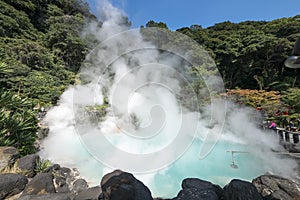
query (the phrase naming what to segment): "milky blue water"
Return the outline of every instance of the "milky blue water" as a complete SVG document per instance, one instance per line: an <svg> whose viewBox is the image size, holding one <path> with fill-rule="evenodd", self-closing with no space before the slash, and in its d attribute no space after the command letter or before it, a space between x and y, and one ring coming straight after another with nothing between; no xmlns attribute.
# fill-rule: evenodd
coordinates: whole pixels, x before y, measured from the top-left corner
<svg viewBox="0 0 300 200"><path fill-rule="evenodd" d="M268 171L273 171L272 167L278 166L278 159L273 162L268 162L272 157L265 159L259 155L264 155L259 152L263 149L264 143L260 144L256 141L264 141L263 133L254 134L256 129L246 134L253 136L251 144L257 146L244 145L244 142L237 140L241 139L243 134L238 135L231 133L224 133L218 142L207 156L202 159L199 158L202 140L196 138L193 143L183 155L169 166L163 169L149 173L135 174L133 175L140 180L151 190L153 197L158 197L171 198L176 196L180 190L182 180L189 177L198 178L223 186L230 182L231 179L237 178L250 181L258 176L263 174ZM106 166L96 159L82 142L82 138L86 138L85 143L91 146L95 145L94 152L100 149L101 141L97 134L92 132L81 135L77 133L70 117L71 112L67 112L70 108L61 106L48 113L50 132L49 136L44 139L40 153L41 157L70 168L77 168L81 176L87 180L90 186L99 185L102 178L105 174L115 170ZM109 131L104 131L107 137L111 138L111 142L119 147L125 147L136 152L142 152L147 147L142 144L139 145L130 140L126 142L126 135L121 133L110 133ZM107 152L109 156L121 162L127 162L127 157L121 157L113 152ZM234 154L234 161L238 168L232 168L232 155L230 151L244 151L250 153L238 153ZM243 125L241 123L241 127L235 128L240 131ZM142 163L145 166L152 163ZM112 128L113 132L118 129ZM147 148L152 149L150 144ZM156 142L160 143L161 138ZM285 164L288 162L280 162Z"/></svg>
<svg viewBox="0 0 300 200"><path fill-rule="evenodd" d="M163 172L155 175L154 182L150 186L153 193L165 197L172 197L178 193L181 187L181 183L184 178L193 177L200 178L211 182L223 186L230 182L231 179L236 178L247 180L251 180L256 177L266 172L260 159L256 158L250 153L240 153L234 154L234 160L238 168L231 168L232 160L231 153L226 151L237 150L247 151L247 147L240 145L226 142L219 142L208 156L203 159L199 159L197 155L199 154L199 148L202 143L198 140L192 146L179 160Z"/></svg>
<svg viewBox="0 0 300 200"><path fill-rule="evenodd" d="M219 141L210 153L210 154L203 159L199 159L198 157L201 144L201 140L195 140L192 146L187 150L183 156L167 168L151 174L133 174L139 179L148 187L149 187L154 197L161 197L168 198L175 197L181 188L181 183L183 179L192 177L210 181L215 184L218 184L223 187L233 179L237 178L250 181L260 175L264 174L267 170L268 167L264 165L264 161L256 157L251 153L238 153L234 154L234 161L238 168L231 168L232 161L231 152L226 152L231 150L240 151L249 151L248 147L240 144L237 144L226 141ZM78 167L82 176L88 179L93 184L99 184L103 175L113 170L103 166L101 163L91 159L90 155L87 152L81 151L83 157L87 158L85 162L81 162Z"/></svg>

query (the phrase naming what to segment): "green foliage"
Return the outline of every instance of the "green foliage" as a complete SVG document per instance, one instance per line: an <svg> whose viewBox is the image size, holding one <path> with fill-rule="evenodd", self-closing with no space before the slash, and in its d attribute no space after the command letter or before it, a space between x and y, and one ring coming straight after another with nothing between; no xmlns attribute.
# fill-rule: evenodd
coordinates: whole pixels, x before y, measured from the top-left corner
<svg viewBox="0 0 300 200"><path fill-rule="evenodd" d="M300 87L299 75L295 69L289 69L284 66L285 59L291 54L294 43L300 33L300 26L299 15L291 18L284 18L268 22L262 21L247 21L236 24L228 21L216 24L205 29L195 25L176 30L187 35L205 47L205 49L211 53L211 55L215 60L218 68L224 80L226 87L231 89L237 87L246 89L285 90L291 87Z"/></svg>
<svg viewBox="0 0 300 200"><path fill-rule="evenodd" d="M6 80L7 75L13 72L13 70L9 68L7 64L3 62L0 62L0 83L3 82L7 81Z"/></svg>
<svg viewBox="0 0 300 200"><path fill-rule="evenodd" d="M167 25L165 23L161 22L156 22L152 20L148 21L150 22L147 22L146 26L147 28L151 27L164 28L168 29Z"/></svg>
<svg viewBox="0 0 300 200"><path fill-rule="evenodd" d="M30 68L31 69L43 70L49 68L50 68L54 65L53 56L49 50L42 45L40 43L25 39L17 39L1 38L0 40L0 44L3 49L1 52L2 58L3 61L10 65L14 65L14 63L17 63L17 65L24 65Z"/></svg>
<svg viewBox="0 0 300 200"><path fill-rule="evenodd" d="M31 24L30 20L27 15L24 11L17 10L12 6L2 1L0 1L0 37L22 37L34 39L35 37L34 33L36 32L35 27Z"/></svg>
<svg viewBox="0 0 300 200"><path fill-rule="evenodd" d="M23 155L34 150L33 143L35 139L36 126L37 122L34 114L31 110L34 104L55 104L59 96L67 86L75 82L75 74L78 70L88 50L88 46L95 41L95 38L80 39L80 34L85 22L96 18L89 11L87 3L83 0L0 0L0 105L0 145L13 145L19 148ZM272 90L286 90L282 97L283 102L298 112L299 106L297 102L299 91L295 89L287 90L290 87L300 87L299 70L284 68L284 61L291 52L295 41L299 35L300 29L299 15L291 18L284 18L267 22L258 22L250 21L239 23L224 22L205 29L198 24L176 30L187 35L204 47L215 60L227 88L242 88ZM191 76L199 76L215 74L213 70L207 69L204 65L212 63L206 55L203 59L203 64L191 70ZM190 46L168 33L166 39L152 36L151 40L158 46L164 44L160 41L168 40L179 46ZM162 22L149 21L145 26L162 28L170 33L166 24ZM203 80L196 79L200 81L191 84L197 94L205 87ZM92 109L98 115L102 116L106 109L97 107ZM124 25L130 26L129 18L123 17ZM191 57L197 59L202 51L196 51Z"/></svg>
<svg viewBox="0 0 300 200"><path fill-rule="evenodd" d="M50 24L49 31L45 35L45 45L53 51L56 57L63 61L66 67L70 70L74 71L74 72L78 71L82 61L84 60L86 52L87 52L87 48L83 41L79 36L80 27L83 27L84 20L82 15L78 15L72 16L65 15L63 16L56 16L50 17L47 21L48 24Z"/></svg>
<svg viewBox="0 0 300 200"><path fill-rule="evenodd" d="M72 83L72 81L68 81L71 77L72 73L65 73L65 71L58 69L57 74L54 76L51 71L34 71L30 72L26 79L23 80L22 86L20 89L20 91L30 98L37 100L36 102L41 102L53 104L57 101L59 97L66 87L66 85L68 85Z"/></svg>
<svg viewBox="0 0 300 200"><path fill-rule="evenodd" d="M32 13L36 8L35 3L30 0L24 0L20 1L12 0L4 0L5 3L6 1L6 3L11 5L17 10L22 10L26 12L28 15L31 11Z"/></svg>
<svg viewBox="0 0 300 200"><path fill-rule="evenodd" d="M276 122L279 126L283 127L287 125L288 121L292 119L300 119L300 88L291 88L286 91L282 91L281 94L277 91L252 90L244 89L236 89L228 90L227 93L223 94L228 99L232 100L237 103L250 106L258 110L263 110L263 112L267 117L268 120L272 120ZM288 111L287 116L284 112Z"/></svg>
<svg viewBox="0 0 300 200"><path fill-rule="evenodd" d="M22 156L27 154L34 153L35 151L34 143L36 138L37 124L36 113L31 110L32 104L26 99L22 99L12 93L8 91L0 90L0 146L14 146L19 149Z"/></svg>
<svg viewBox="0 0 300 200"><path fill-rule="evenodd" d="M276 111L283 108L283 104L280 100L280 95L278 91L253 90L245 89L231 89L233 90L228 90L226 93L226 98L232 100L237 103L245 105L250 106L258 110L264 110L265 113L269 116L275 116Z"/></svg>
<svg viewBox="0 0 300 200"><path fill-rule="evenodd" d="M36 139L37 124L36 113L32 111L33 107L37 105L48 105L55 104L57 100L66 87L75 82L75 75L85 56L87 49L85 42L80 37L80 32L83 27L85 21L95 17L90 13L86 2L82 0L24 0L20 1L12 0L0 0L0 145L11 145L17 147L22 155L36 152L34 144ZM41 163L41 169L47 164Z"/></svg>
<svg viewBox="0 0 300 200"><path fill-rule="evenodd" d="M106 116L107 112L108 105L109 104L105 103L101 105L88 106L84 107L83 110L84 116L83 114L84 119L83 118L79 119L89 123L90 122L94 124L98 124L99 122L103 121Z"/></svg>
<svg viewBox="0 0 300 200"><path fill-rule="evenodd" d="M90 16L91 14L89 11L89 7L87 2L83 0L54 0L53 3L54 4L60 8L62 8L65 14L66 13L68 15L81 14L86 16Z"/></svg>
<svg viewBox="0 0 300 200"><path fill-rule="evenodd" d="M2 52L0 49L0 51L3 56L2 59L5 62L1 62L6 66L6 72L0 73L0 85L13 91L20 93L24 96L34 99L36 103L42 103L51 104L55 102L66 87L74 82L74 73L66 70L59 59L48 49L40 44L39 43L24 39L6 39L0 39L0 45L4 47Z"/></svg>
<svg viewBox="0 0 300 200"><path fill-rule="evenodd" d="M80 32L83 27L86 20L93 17L89 12L87 5L84 1L78 0L49 0L51 1L37 0L16 1L10 0L0 0L0 62L3 68L4 65L6 70L0 73L0 87L16 92L22 96L31 98L36 103L50 104L55 103L59 96L67 86L74 83L74 72L77 72L87 52L87 46L84 41L80 37Z"/></svg>
<svg viewBox="0 0 300 200"><path fill-rule="evenodd" d="M287 106L291 108L294 113L299 113L300 115L300 89L298 88L290 88L286 91L283 91L282 94L281 99L285 104Z"/></svg>
<svg viewBox="0 0 300 200"><path fill-rule="evenodd" d="M46 159L47 160L39 159L36 161L36 173L42 173L46 172L47 169L52 165L50 161Z"/></svg>

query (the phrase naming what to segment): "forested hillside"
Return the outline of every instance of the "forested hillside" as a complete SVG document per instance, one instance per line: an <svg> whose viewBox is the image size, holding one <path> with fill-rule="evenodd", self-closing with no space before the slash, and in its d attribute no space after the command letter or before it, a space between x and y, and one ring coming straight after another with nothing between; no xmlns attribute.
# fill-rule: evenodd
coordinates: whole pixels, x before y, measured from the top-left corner
<svg viewBox="0 0 300 200"><path fill-rule="evenodd" d="M0 0L0 45L1 87L18 93L23 97L28 97L36 102L51 103L55 103L59 96L66 86L73 83L75 75L81 64L87 51L87 48L84 42L80 37L80 31L87 20L93 16L89 12L88 5L82 1L72 0L28 0L24 1L6 0Z"/></svg>
<svg viewBox="0 0 300 200"><path fill-rule="evenodd" d="M76 0L24 0L20 1L12 0L0 0L0 7L0 106L0 145L13 145L20 149L22 154L26 154L34 151L35 134L37 129L37 112L33 110L34 107L38 109L42 106L47 106L55 103L67 86L74 83L77 72L88 50L86 43L80 37L80 33L87 21L95 18L89 11L88 5L84 1Z"/></svg>
<svg viewBox="0 0 300 200"><path fill-rule="evenodd" d="M202 28L201 25L194 25L176 30L189 36L202 45L210 52L215 61L227 88L240 88L255 89L278 90L285 90L290 87L298 87L300 84L299 70L286 68L284 64L285 59L291 54L295 42L300 33L300 15L290 18L285 18L274 20L270 22L260 21L248 21L239 23L223 22L207 28ZM146 27L156 27L167 28L166 23L150 21L146 25Z"/></svg>
<svg viewBox="0 0 300 200"><path fill-rule="evenodd" d="M74 84L77 79L76 75L85 56L90 50L87 41L81 37L81 32L87 22L97 19L90 12L87 3L83 0L0 0L0 145L13 145L19 148L23 155L34 151L33 145L37 128L37 122L36 113L33 108L52 105L56 103L60 95L70 84ZM285 103L292 108L287 102L297 103L300 92L299 88L300 84L299 69L291 69L284 67L284 61L290 55L295 41L300 34L300 15L294 17L279 19L270 22L258 21L250 21L239 23L223 22L207 28L202 28L200 24L176 30L189 36L202 45L209 51L214 59L228 89L240 88L245 89L274 90L284 94ZM150 21L145 26L167 28L166 23Z"/></svg>

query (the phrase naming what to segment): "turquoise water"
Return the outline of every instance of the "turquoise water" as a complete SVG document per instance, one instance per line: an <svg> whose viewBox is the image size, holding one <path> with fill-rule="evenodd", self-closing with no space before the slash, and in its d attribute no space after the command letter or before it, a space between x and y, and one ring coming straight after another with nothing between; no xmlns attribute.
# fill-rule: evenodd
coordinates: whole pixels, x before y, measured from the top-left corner
<svg viewBox="0 0 300 200"><path fill-rule="evenodd" d="M226 151L237 150L247 150L244 146L236 144L231 144L227 142L219 142L208 156L203 159L199 159L197 156L199 153L199 148L202 143L198 139L184 155L171 166L163 172L156 174L153 182L149 186L154 195L165 197L174 197L181 190L181 183L184 178L193 177L199 178L223 186L230 182L230 179L237 178L250 181L254 178L264 173L265 173L261 163L261 160L257 158L250 153L240 153L234 154L234 160L238 168L233 168L230 166L232 163L231 153Z"/></svg>
<svg viewBox="0 0 300 200"><path fill-rule="evenodd" d="M219 141L210 153L210 154L203 159L198 158L201 142L200 140L195 140L193 144L185 153L185 154L170 166L157 172L145 174L133 174L139 179L148 187L149 187L154 197L161 197L168 198L175 197L181 188L181 183L183 179L192 177L210 181L215 184L218 184L223 187L225 185L230 182L231 179L237 178L250 181L260 175L265 173L266 168L264 165L262 160L249 153L238 153L234 154L234 160L238 168L231 168L232 161L231 152L226 152L234 150L243 151L248 151L247 146L231 143L227 141ZM86 157L86 160L78 165L77 166L82 176L88 179L91 184L98 185L100 182L103 175L113 170L103 166L103 165L90 157L87 152L81 151L81 156Z"/></svg>
<svg viewBox="0 0 300 200"><path fill-rule="evenodd" d="M258 141L265 141L263 135L253 133L258 130L252 130L248 128L252 135L255 147L248 144L244 145L236 138L243 138L243 133L239 136L232 133L224 134L208 155L204 159L199 159L199 157L202 141L196 138L193 143L187 151L178 159L169 166L161 170L149 173L139 174L133 174L151 190L153 197L161 197L170 198L175 197L180 190L182 180L189 177L193 177L203 179L222 186L230 182L231 179L237 178L251 181L254 178L268 171L273 171L274 166L280 166L282 169L283 163L288 166L287 162L281 162L281 165L274 157L269 157L265 160L261 159L261 150L265 143L258 144ZM58 163L64 166L78 169L82 177L87 179L90 186L99 185L102 176L114 170L105 166L89 153L87 147L86 149L81 139L86 137L90 139L85 141L91 146L95 145L95 151L100 149L101 141L99 136L91 131L87 134L80 136L76 131L68 112L55 112L55 108L53 111L48 113L48 118L53 120L49 123L50 129L50 134L43 142L40 154L42 158L49 159L54 163ZM164 142L161 138L153 143L153 145L147 145L135 143L133 139L126 142L124 139L126 135L118 133L105 134L112 139L110 141L120 147L141 153L145 149L152 149L156 147L154 144ZM232 160L231 153L226 151L246 151L251 153L241 153L234 154L234 160L238 168L231 168ZM119 161L126 162L128 158L119 156L113 152L106 152L111 157ZM178 129L171 122L171 128ZM251 150L257 150L255 155ZM146 166L152 163L142 163ZM237 130L243 130L239 126ZM140 163L131 163L135 165ZM273 160L275 162L268 162Z"/></svg>

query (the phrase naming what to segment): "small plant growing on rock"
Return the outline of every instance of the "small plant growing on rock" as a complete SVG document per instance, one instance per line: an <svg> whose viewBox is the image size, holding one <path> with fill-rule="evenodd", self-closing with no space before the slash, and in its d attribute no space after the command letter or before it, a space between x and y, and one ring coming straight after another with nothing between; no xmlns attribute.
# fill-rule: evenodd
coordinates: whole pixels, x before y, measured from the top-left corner
<svg viewBox="0 0 300 200"><path fill-rule="evenodd" d="M36 173L42 173L46 172L47 169L52 165L50 161L46 159L47 160L42 159L38 159L36 162Z"/></svg>

